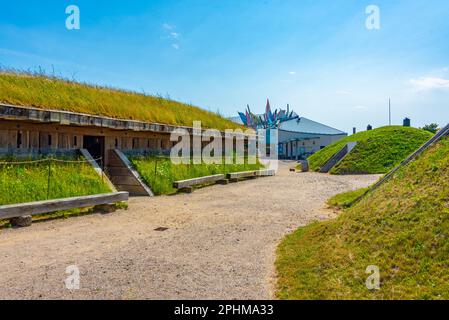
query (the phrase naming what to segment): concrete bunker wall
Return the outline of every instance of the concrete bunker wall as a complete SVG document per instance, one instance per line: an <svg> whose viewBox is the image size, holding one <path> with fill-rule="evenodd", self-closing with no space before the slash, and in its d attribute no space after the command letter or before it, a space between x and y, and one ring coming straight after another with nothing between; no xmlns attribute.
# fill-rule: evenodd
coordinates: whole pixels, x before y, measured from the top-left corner
<svg viewBox="0 0 449 320"><path fill-rule="evenodd" d="M115 130L104 128L100 128L69 126L51 124L31 123L20 121L0 120L0 152L5 153L17 153L29 151L50 150L59 150L82 149L84 146L84 138L88 136L93 136L104 137L104 155L105 165L107 165L109 160L109 150L119 149L128 150L134 149L139 150L148 150L155 151L170 150L173 144L170 140L170 133L144 132L140 132L129 130Z"/></svg>

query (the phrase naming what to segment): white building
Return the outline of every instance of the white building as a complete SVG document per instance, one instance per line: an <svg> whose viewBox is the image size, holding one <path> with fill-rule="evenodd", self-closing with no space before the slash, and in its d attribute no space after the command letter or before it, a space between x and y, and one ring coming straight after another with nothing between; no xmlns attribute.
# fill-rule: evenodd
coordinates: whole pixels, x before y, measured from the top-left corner
<svg viewBox="0 0 449 320"><path fill-rule="evenodd" d="M304 159L330 144L347 136L347 133L303 117L291 120L281 123L278 129L279 149L279 157L285 159Z"/></svg>
<svg viewBox="0 0 449 320"><path fill-rule="evenodd" d="M296 159L294 160L304 159L323 148L347 136L347 133L320 123L311 120L303 117L296 117L296 118L282 122L281 122L276 130L278 130L278 141L279 147L278 154L280 159ZM239 124L243 124L241 117L232 117L229 119ZM267 110L271 110L269 102L267 100ZM263 119L264 115L255 115Z"/></svg>

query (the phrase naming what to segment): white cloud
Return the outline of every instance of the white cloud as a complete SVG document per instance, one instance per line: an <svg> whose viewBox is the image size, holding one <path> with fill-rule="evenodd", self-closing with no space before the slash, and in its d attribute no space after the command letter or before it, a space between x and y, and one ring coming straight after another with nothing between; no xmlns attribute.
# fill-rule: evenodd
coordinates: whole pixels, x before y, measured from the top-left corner
<svg viewBox="0 0 449 320"><path fill-rule="evenodd" d="M171 41L171 45L175 50L179 50L180 46L178 42L182 34L176 31L176 27L177 26L166 23L165 23L161 26L163 27L165 36L160 39Z"/></svg>
<svg viewBox="0 0 449 320"><path fill-rule="evenodd" d="M355 106L352 108L356 109L360 110L367 109L367 106L359 105Z"/></svg>
<svg viewBox="0 0 449 320"><path fill-rule="evenodd" d="M449 89L449 80L441 78L435 77L421 77L417 79L411 79L410 78L409 83L417 89L419 90L423 90L444 89Z"/></svg>
<svg viewBox="0 0 449 320"><path fill-rule="evenodd" d="M163 26L164 29L167 30L172 30L176 27L173 25L171 25L167 23L164 23Z"/></svg>
<svg viewBox="0 0 449 320"><path fill-rule="evenodd" d="M294 71L290 71L289 73L290 75L294 75L297 73Z"/></svg>

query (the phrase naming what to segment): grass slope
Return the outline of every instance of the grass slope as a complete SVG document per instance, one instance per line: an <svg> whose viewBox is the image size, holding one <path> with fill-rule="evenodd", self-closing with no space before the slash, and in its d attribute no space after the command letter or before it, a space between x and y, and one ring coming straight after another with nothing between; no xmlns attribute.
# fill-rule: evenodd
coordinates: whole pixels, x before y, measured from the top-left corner
<svg viewBox="0 0 449 320"><path fill-rule="evenodd" d="M330 207L333 207L339 209L349 208L351 206L362 196L367 192L368 192L369 188L363 188L361 189L353 190L351 191L335 195L328 200L327 203Z"/></svg>
<svg viewBox="0 0 449 320"><path fill-rule="evenodd" d="M52 109L91 114L115 118L135 120L175 125L192 126L194 121L202 121L202 127L220 129L218 130L241 128L240 126L214 113L190 105L163 98L84 84L43 76L38 76L5 72L0 72L0 101L6 103L17 105L30 106L46 109Z"/></svg>
<svg viewBox="0 0 449 320"><path fill-rule="evenodd" d="M155 194L170 194L177 191L173 187L173 181L185 180L193 178L226 173L254 170L262 169L262 164L243 164L221 165L211 164L191 165L182 164L180 165L174 165L169 158L162 158L138 156L131 156L129 158L140 174Z"/></svg>
<svg viewBox="0 0 449 320"><path fill-rule="evenodd" d="M396 173L392 179L345 211L336 219L307 226L286 237L279 247L276 265L278 273L278 297L282 299L449 299L449 198L449 137L430 149L420 157ZM368 276L365 271L369 265L376 265L380 268L381 284L380 290L369 291L364 284Z"/></svg>
<svg viewBox="0 0 449 320"><path fill-rule="evenodd" d="M396 166L409 155L432 137L432 133L419 129L409 127L395 126L388 126L375 129L371 131L360 132L330 145L308 158L311 170L317 171L336 153L348 142L358 142L358 145L353 149L351 153L332 169L330 173L337 174L361 174L366 173L375 174L388 172Z"/></svg>
<svg viewBox="0 0 449 320"><path fill-rule="evenodd" d="M32 164L16 164L0 165L0 205L47 200L48 172L48 163L34 163ZM50 167L51 169L51 175L49 193L49 199L55 199L95 194L108 193L112 191L109 188L94 171L91 165L84 163L58 163L52 162ZM1 162L6 159L0 159Z"/></svg>

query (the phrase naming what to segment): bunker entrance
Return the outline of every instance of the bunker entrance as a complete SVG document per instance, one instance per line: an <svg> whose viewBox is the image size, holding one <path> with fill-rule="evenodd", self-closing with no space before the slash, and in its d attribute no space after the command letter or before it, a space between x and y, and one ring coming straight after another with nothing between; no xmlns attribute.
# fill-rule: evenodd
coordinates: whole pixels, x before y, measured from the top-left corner
<svg viewBox="0 0 449 320"><path fill-rule="evenodd" d="M84 136L83 143L83 148L88 150L92 157L97 160L97 159L102 158L102 161L97 161L99 165L103 165L105 153L104 152L105 142L105 138L100 136Z"/></svg>

